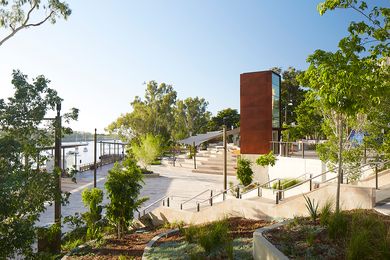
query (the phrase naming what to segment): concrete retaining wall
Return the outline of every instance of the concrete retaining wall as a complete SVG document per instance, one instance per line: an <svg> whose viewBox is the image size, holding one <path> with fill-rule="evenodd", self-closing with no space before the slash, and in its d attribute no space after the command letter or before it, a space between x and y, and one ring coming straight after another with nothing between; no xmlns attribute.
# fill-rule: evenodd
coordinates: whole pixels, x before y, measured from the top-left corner
<svg viewBox="0 0 390 260"><path fill-rule="evenodd" d="M278 223L271 226L266 227L258 229L253 233L253 259L258 260L288 260L288 257L287 257L271 243L263 236L263 233L268 230L273 229L285 224L287 222L281 222L283 223Z"/></svg>
<svg viewBox="0 0 390 260"><path fill-rule="evenodd" d="M200 212L193 212L163 207L159 207L148 214L154 224L159 224L166 222L183 221L188 224L199 224L214 221L226 217L242 217L252 219L265 219L292 218L295 216L307 216L308 212L305 206L305 201L303 195L298 195L285 199L276 204L275 200L271 200L263 198L253 198L249 200L231 198L222 203L216 204L212 207L208 206L200 209ZM376 191L372 188L347 185L341 185L341 195L340 204L342 209L347 210L359 208L366 209L372 209L375 205ZM314 199L316 204L318 201L320 209L328 200L335 201L336 193L336 184L331 183L327 185L312 191L306 194L310 199Z"/></svg>

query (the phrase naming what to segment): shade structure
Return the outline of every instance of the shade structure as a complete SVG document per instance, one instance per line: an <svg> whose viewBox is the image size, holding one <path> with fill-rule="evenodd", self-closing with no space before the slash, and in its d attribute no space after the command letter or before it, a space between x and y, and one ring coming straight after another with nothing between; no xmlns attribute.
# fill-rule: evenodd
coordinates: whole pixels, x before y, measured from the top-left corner
<svg viewBox="0 0 390 260"><path fill-rule="evenodd" d="M208 132L204 134L200 134L183 139L178 141L179 143L189 145L193 145L195 142L195 146L197 146L207 141L220 137L222 137L223 133L222 131L214 131L212 132Z"/></svg>
<svg viewBox="0 0 390 260"><path fill-rule="evenodd" d="M197 146L203 143L213 139L218 138L223 136L223 131L211 131L213 132L208 132L204 134L200 134L186 138L186 139L179 140L178 143L189 145L193 145L195 141L195 146ZM236 128L227 132L227 135L230 135L239 134L240 128Z"/></svg>

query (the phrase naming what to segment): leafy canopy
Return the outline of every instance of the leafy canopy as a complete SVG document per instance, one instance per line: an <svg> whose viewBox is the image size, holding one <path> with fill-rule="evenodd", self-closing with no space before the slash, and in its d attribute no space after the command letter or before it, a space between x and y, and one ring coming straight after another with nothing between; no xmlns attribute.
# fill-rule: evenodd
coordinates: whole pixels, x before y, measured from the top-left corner
<svg viewBox="0 0 390 260"><path fill-rule="evenodd" d="M0 46L15 35L20 30L39 26L48 21L54 24L58 18L62 18L67 19L71 13L71 10L65 1L55 0L13 0L9 1L5 0L0 0L0 29L6 31L0 37ZM40 17L34 21L34 17Z"/></svg>
<svg viewBox="0 0 390 260"><path fill-rule="evenodd" d="M141 164L145 169L148 165L149 165L161 154L162 150L161 144L162 146L161 140L159 136L154 136L151 134L147 134L139 139L139 144L138 144L134 142L131 147L133 153L135 157Z"/></svg>
<svg viewBox="0 0 390 260"><path fill-rule="evenodd" d="M32 252L30 246L35 238L35 229L34 224L38 220L40 213L45 210L45 202L54 200L57 196L61 196L55 187L56 174L61 172L57 169L53 174L37 169L37 164L42 165L47 158L38 155L42 147L52 145L54 139L53 122L44 122L47 113L55 108L56 103L62 101L54 89L49 88L50 81L43 76L39 76L30 83L27 76L19 71L14 71L12 80L15 90L14 95L6 100L0 99L0 196L1 200L0 215L0 258L10 257L15 251L27 255ZM77 118L77 109L71 115Z"/></svg>

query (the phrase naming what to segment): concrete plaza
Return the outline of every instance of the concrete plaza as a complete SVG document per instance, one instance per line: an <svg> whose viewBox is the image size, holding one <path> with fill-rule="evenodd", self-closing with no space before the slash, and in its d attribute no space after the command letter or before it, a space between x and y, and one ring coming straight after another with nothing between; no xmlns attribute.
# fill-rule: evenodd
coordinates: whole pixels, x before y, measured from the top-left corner
<svg viewBox="0 0 390 260"><path fill-rule="evenodd" d="M146 206L159 199L164 196L170 196L171 200L171 206L178 208L180 203L194 196L207 189L213 190L214 193L223 189L223 176L210 174L193 173L190 169L161 166L150 166L155 173L159 173L160 177L144 177L145 184L141 192L141 197L147 197L150 199L142 206ZM62 184L62 189L71 193L68 205L62 207L62 217L73 215L77 212L81 213L86 211L81 199L81 194L84 189L93 187L93 171L86 171L88 172L79 173L77 177L77 183L73 183L67 179L63 179ZM114 165L107 165L97 169L97 187L103 190L104 194L104 205L109 202L104 186L109 169ZM38 226L43 226L48 225L54 222L54 205L48 205L46 211L41 214ZM235 176L228 176L228 182L238 183ZM199 198L206 198L211 194L207 192ZM68 232L69 228L64 224L63 231ZM195 201L189 206L195 207ZM162 203L158 203L153 208L158 207Z"/></svg>

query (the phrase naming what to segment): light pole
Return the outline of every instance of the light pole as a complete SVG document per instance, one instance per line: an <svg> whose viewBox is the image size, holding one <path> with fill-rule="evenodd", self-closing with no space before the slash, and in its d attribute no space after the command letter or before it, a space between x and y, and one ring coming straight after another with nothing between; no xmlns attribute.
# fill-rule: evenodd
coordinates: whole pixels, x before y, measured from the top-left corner
<svg viewBox="0 0 390 260"><path fill-rule="evenodd" d="M62 120L60 112L61 112L61 102L57 102L56 109L57 113L55 119L55 169L54 171L55 175L56 195L55 193L54 208L55 210L54 215L55 223L60 230L56 235L56 239L54 245L53 245L56 252L60 252L61 248L61 177L62 173L61 164L61 136Z"/></svg>
<svg viewBox="0 0 390 260"><path fill-rule="evenodd" d="M292 106L293 104L291 99L290 102L286 104L285 108L285 112L284 119L286 125L288 125L287 120L287 114L288 106Z"/></svg>

